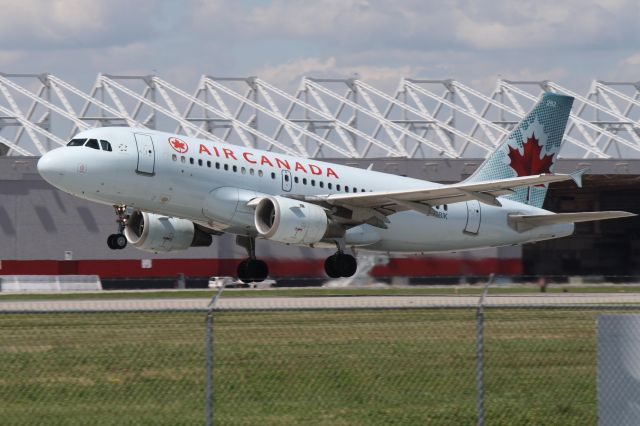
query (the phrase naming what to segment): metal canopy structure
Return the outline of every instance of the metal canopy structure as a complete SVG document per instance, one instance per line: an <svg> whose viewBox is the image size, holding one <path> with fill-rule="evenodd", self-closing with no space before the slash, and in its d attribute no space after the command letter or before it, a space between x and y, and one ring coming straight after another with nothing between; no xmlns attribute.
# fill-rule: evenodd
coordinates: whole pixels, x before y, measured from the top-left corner
<svg viewBox="0 0 640 426"><path fill-rule="evenodd" d="M484 94L456 80L402 79L394 93L387 93L357 78L337 79L303 78L297 90L289 93L257 77L229 77L202 76L194 89L187 91L155 75L135 76L99 75L91 90L84 91L56 76L49 74L0 74L0 155L39 155L63 144L77 132L91 127L108 126L145 127L228 143L310 157L345 158L390 157L425 158L483 158L495 148L545 91L568 94L576 98L560 155L565 158L640 158L640 82L616 82L594 81L584 96L552 81L520 81L498 80L493 93Z"/></svg>

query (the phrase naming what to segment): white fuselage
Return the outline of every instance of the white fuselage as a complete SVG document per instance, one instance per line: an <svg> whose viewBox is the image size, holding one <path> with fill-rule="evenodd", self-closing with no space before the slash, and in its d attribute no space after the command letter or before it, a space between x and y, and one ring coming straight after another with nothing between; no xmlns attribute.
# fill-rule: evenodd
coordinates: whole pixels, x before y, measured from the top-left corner
<svg viewBox="0 0 640 426"><path fill-rule="evenodd" d="M64 147L46 153L38 167L45 179L58 188L82 198L111 205L125 205L156 214L182 218L224 232L245 235L257 235L253 223L253 209L245 204L251 199L263 195L318 195L351 192L397 190L439 187L436 183L265 151L143 129L121 128L101 128L84 131L76 137L107 140L113 148L111 152L84 147ZM435 215L429 215L409 210L390 215L386 229L364 224L349 229L345 237L347 245L378 251L417 252L451 251L518 244L570 235L573 231L573 224L561 224L538 227L524 232L518 232L508 225L508 214L547 214L547 211L500 197L502 208L471 201L435 207ZM186 145L174 147L169 141L175 137Z"/></svg>

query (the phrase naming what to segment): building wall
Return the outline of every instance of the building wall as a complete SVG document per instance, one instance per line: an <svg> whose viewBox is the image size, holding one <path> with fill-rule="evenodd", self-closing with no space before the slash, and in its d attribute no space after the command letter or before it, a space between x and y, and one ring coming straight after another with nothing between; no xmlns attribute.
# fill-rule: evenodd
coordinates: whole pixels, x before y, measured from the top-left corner
<svg viewBox="0 0 640 426"><path fill-rule="evenodd" d="M97 273L115 276L130 274L157 276L185 272L190 275L233 274L237 261L247 255L237 247L232 236L215 237L211 247L164 254L146 253L131 247L115 251L108 249L105 238L116 230L115 215L111 207L82 200L57 190L41 179L36 170L36 157L0 157L0 274L21 273ZM383 275L405 274L416 275L484 274L487 270L507 274L517 274L523 271L528 274L559 274L576 271L599 271L635 273L640 250L638 220L634 218L593 225L579 225L577 236L526 246L522 260L522 247L509 247L420 257L396 255L389 265L376 268L376 273ZM567 171L589 165L593 173L580 191L571 184L551 188L546 206L555 211L569 211L607 209L640 212L636 175L640 175L640 162L605 161L601 160L585 161L572 160L559 163L559 171ZM373 163L373 169L442 182L456 182L471 174L481 160L446 160L364 159L335 161L365 168ZM289 246L260 240L257 244L258 256L269 261L272 272L284 275L321 275L323 260L333 251ZM151 259L151 268L142 268L142 261ZM72 260L65 261L65 252L70 252ZM583 259L577 263L571 259Z"/></svg>

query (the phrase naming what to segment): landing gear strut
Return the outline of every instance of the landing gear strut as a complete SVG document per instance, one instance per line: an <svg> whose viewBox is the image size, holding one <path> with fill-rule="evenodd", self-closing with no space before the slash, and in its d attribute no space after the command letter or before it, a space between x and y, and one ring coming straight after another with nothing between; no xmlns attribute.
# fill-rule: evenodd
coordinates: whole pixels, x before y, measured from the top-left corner
<svg viewBox="0 0 640 426"><path fill-rule="evenodd" d="M126 206L122 205L115 205L114 208L115 212L118 217L117 222L118 226L116 234L112 234L108 236L107 243L108 247L113 250L124 249L127 244L127 239L123 233L127 223L128 217L126 214Z"/></svg>
<svg viewBox="0 0 640 426"><path fill-rule="evenodd" d="M357 267L357 262L354 256L344 253L344 249L342 245L337 242L338 247L338 251L326 259L324 265L326 274L331 278L350 277L355 274Z"/></svg>
<svg viewBox="0 0 640 426"><path fill-rule="evenodd" d="M240 246L246 249L249 257L239 263L237 270L238 278L245 283L260 282L264 281L268 277L269 271L266 262L256 258L255 251L255 237L237 236L236 239L236 243Z"/></svg>

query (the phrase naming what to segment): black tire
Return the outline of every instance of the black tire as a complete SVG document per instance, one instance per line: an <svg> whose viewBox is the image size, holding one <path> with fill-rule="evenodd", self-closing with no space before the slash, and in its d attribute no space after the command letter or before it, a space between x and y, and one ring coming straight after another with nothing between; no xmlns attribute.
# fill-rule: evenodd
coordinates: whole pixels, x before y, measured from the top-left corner
<svg viewBox="0 0 640 426"><path fill-rule="evenodd" d="M250 274L250 276L253 282L261 282L265 280L268 276L269 272L267 264L263 261L258 259L254 259L249 261L248 269Z"/></svg>
<svg viewBox="0 0 640 426"><path fill-rule="evenodd" d="M112 234L108 236L107 243L108 247L113 250L116 250L117 248L114 241L115 234Z"/></svg>
<svg viewBox="0 0 640 426"><path fill-rule="evenodd" d="M341 277L350 277L354 275L357 269L357 262L353 255L345 254L345 253L337 254L337 269Z"/></svg>
<svg viewBox="0 0 640 426"><path fill-rule="evenodd" d="M113 243L116 249L124 249L127 245L127 241L126 237L122 234L114 234L112 239Z"/></svg>
<svg viewBox="0 0 640 426"><path fill-rule="evenodd" d="M250 280L249 267L249 259L245 259L238 264L237 271L238 279L244 283L249 284L254 281Z"/></svg>
<svg viewBox="0 0 640 426"><path fill-rule="evenodd" d="M337 259L337 254L336 254L329 256L325 261L324 268L325 266L325 271L328 277L333 278L338 278L341 276L338 268Z"/></svg>

